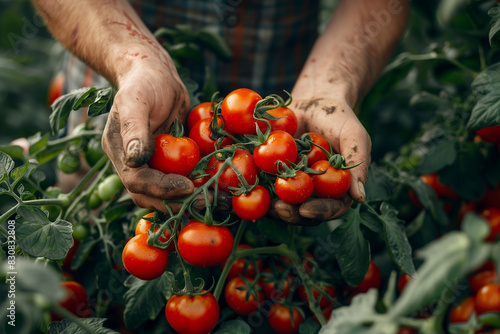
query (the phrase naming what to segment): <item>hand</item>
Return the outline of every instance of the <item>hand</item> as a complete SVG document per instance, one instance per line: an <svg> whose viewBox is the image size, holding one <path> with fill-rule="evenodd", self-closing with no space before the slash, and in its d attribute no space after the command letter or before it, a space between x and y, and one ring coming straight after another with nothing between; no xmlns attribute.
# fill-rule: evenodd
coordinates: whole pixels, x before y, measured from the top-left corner
<svg viewBox="0 0 500 334"><path fill-rule="evenodd" d="M364 187L367 177L367 173L370 162L371 141L367 132L345 100L345 99L332 97L326 98L317 97L305 99L294 99L290 107L297 115L299 127L296 132L298 136L306 132L315 132L326 138L330 143L335 153L339 153L345 157L347 166L351 166L362 162L362 164L350 170L351 174L351 184L348 193L340 199L311 199L299 206L291 205L279 200L274 203L272 213L283 220L291 224L306 225L313 225L318 224L322 221L331 219L344 215L350 207L353 199L358 202L364 202L366 198Z"/></svg>
<svg viewBox="0 0 500 334"><path fill-rule="evenodd" d="M167 133L173 121L177 118L183 122L189 110L189 97L186 89L181 81L173 64L167 56L154 58L150 57L134 64L128 72L118 78L118 90L103 134L102 145L105 152L109 157L136 205L146 208L166 212L166 207L162 199L185 197L194 191L194 186L188 178L180 175L166 174L148 167L147 163L154 151L155 146L154 136L161 133Z"/></svg>

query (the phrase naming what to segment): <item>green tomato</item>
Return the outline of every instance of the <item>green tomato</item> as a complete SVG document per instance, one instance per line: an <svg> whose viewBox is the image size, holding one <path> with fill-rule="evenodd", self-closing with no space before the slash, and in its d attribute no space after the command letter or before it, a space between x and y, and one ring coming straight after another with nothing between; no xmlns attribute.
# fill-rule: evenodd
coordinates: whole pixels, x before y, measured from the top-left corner
<svg viewBox="0 0 500 334"><path fill-rule="evenodd" d="M64 173L69 174L74 173L79 170L80 166L80 158L77 154L70 152L62 152L58 157L58 168Z"/></svg>
<svg viewBox="0 0 500 334"><path fill-rule="evenodd" d="M95 189L91 194L88 200L89 208L92 209L92 210L97 208L102 204L102 200L99 196L97 189Z"/></svg>
<svg viewBox="0 0 500 334"><path fill-rule="evenodd" d="M52 198L57 198L58 196L59 195L63 193L62 191L63 190L58 187L54 186L50 186L45 189L46 194L50 196Z"/></svg>
<svg viewBox="0 0 500 334"><path fill-rule="evenodd" d="M89 233L89 227L84 224L77 224L73 226L73 237L76 239L81 241L87 237Z"/></svg>
<svg viewBox="0 0 500 334"><path fill-rule="evenodd" d="M85 150L84 149L85 154L85 158L87 162L91 167L95 165L104 154L100 141L94 138L91 138L87 144L87 146Z"/></svg>
<svg viewBox="0 0 500 334"><path fill-rule="evenodd" d="M111 174L102 181L98 186L97 191L100 198L104 201L113 200L115 197L120 195L124 188L124 186L120 178L117 174Z"/></svg>
<svg viewBox="0 0 500 334"><path fill-rule="evenodd" d="M41 208L43 211L47 211L48 213L48 217L50 221L55 221L59 215L61 211L61 208L57 206L51 205L42 205Z"/></svg>

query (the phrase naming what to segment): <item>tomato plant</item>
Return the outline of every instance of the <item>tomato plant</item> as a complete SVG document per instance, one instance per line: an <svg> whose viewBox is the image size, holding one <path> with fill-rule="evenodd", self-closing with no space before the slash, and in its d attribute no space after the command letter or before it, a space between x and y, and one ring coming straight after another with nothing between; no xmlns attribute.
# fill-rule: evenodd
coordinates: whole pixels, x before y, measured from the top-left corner
<svg viewBox="0 0 500 334"><path fill-rule="evenodd" d="M165 313L167 320L174 330L181 334L196 334L209 333L215 326L219 318L219 307L217 301L209 291L207 294L193 296L181 295L174 295L169 299L165 308Z"/></svg>
<svg viewBox="0 0 500 334"><path fill-rule="evenodd" d="M318 145L330 153L330 146L327 140L322 136L316 133L308 132L304 134L309 136L312 143L309 151L304 154L307 158L309 168L318 161L323 160L327 160L328 158L325 152L315 145Z"/></svg>
<svg viewBox="0 0 500 334"><path fill-rule="evenodd" d="M155 137L155 151L149 161L149 166L165 173L171 173L183 175L187 175L191 172L198 162L200 158L200 150L194 141L187 137L182 137L178 138L168 134L161 134Z"/></svg>

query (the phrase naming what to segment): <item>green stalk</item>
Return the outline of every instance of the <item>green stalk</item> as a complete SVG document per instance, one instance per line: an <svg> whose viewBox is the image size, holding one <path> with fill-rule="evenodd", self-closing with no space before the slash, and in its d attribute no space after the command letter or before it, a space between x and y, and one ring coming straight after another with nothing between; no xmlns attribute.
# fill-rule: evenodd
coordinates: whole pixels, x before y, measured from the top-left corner
<svg viewBox="0 0 500 334"><path fill-rule="evenodd" d="M65 309L58 305L53 305L52 308L56 313L69 320L73 322L80 327L86 332L89 334L94 334L94 330L81 320L81 319Z"/></svg>
<svg viewBox="0 0 500 334"><path fill-rule="evenodd" d="M103 156L80 181L76 187L68 194L70 201L74 201L74 200L82 190L88 182L109 160L107 156L103 154ZM104 171L107 168L103 168Z"/></svg>

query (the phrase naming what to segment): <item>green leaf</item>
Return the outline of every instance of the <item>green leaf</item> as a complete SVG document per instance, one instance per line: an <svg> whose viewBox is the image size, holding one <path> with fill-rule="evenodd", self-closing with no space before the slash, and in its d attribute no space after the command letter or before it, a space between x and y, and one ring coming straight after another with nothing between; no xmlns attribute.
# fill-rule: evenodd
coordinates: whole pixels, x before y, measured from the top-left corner
<svg viewBox="0 0 500 334"><path fill-rule="evenodd" d="M214 74L208 66L206 66L205 69L205 77L204 84L201 91L200 100L203 101L211 101L212 95L218 90L217 85L216 78Z"/></svg>
<svg viewBox="0 0 500 334"><path fill-rule="evenodd" d="M47 145L49 138L48 134L43 135L42 137L41 133L37 133L29 138L28 140L30 144L29 149L29 154L32 155L38 152L47 146Z"/></svg>
<svg viewBox="0 0 500 334"><path fill-rule="evenodd" d="M361 219L359 210L351 209L343 218L343 223L333 230L330 235L331 242L334 253L340 267L343 276L347 283L352 286L356 286L362 283L369 266L370 258L370 249L368 241L365 240L360 229Z"/></svg>
<svg viewBox="0 0 500 334"><path fill-rule="evenodd" d="M455 160L457 156L454 141L445 140L437 143L428 153L429 154L424 155L420 161L419 169L420 173L424 174L428 174L434 172L452 164Z"/></svg>
<svg viewBox="0 0 500 334"><path fill-rule="evenodd" d="M249 325L245 322L241 320L231 320L222 323L219 330L216 331L215 334L249 334L251 333L251 329Z"/></svg>
<svg viewBox="0 0 500 334"><path fill-rule="evenodd" d="M384 170L374 163L369 166L368 172L368 176L367 181L365 186L366 194L366 200L368 201L377 200L382 201L390 199L394 189L394 186L387 175Z"/></svg>
<svg viewBox="0 0 500 334"><path fill-rule="evenodd" d="M165 307L165 301L169 299L172 293L171 289L174 281L174 275L170 272L166 272L156 280L146 281L133 277L127 280L126 285L131 288L124 295L125 302L124 319L126 327L130 329L135 329L148 319L155 319L158 315Z"/></svg>
<svg viewBox="0 0 500 334"><path fill-rule="evenodd" d="M259 231L267 237L274 243L286 243L289 239L290 235L287 228L287 224L281 221L271 219L265 216L256 221L256 225Z"/></svg>
<svg viewBox="0 0 500 334"><path fill-rule="evenodd" d="M225 60L229 60L232 58L232 54L231 50L228 45L222 37L217 33L211 30L207 29L202 29L197 31L195 35L196 40L200 42L204 46L210 49L216 53L220 57Z"/></svg>
<svg viewBox="0 0 500 334"><path fill-rule="evenodd" d="M85 262L93 247L100 241L99 239L85 238L83 242L79 245L75 254L75 256L71 264L71 268L72 270L76 270L80 268Z"/></svg>
<svg viewBox="0 0 500 334"><path fill-rule="evenodd" d="M14 168L15 164L11 157L5 153L4 152L0 152L0 183L4 182L7 178L9 174L12 170Z"/></svg>
<svg viewBox="0 0 500 334"><path fill-rule="evenodd" d="M471 113L470 119L467 124L467 129L472 132L476 131L482 128L500 124L500 63L496 63L477 75L472 84L472 87L479 96L479 98Z"/></svg>
<svg viewBox="0 0 500 334"><path fill-rule="evenodd" d="M315 317L308 317L299 327L299 334L316 334L320 330L321 326L314 318Z"/></svg>
<svg viewBox="0 0 500 334"><path fill-rule="evenodd" d="M401 175L400 178L400 182L410 187L416 194L419 201L425 208L429 210L434 220L440 224L445 224L448 220L447 216L439 202L437 197L434 191L431 187L427 185L419 178L415 176L411 175Z"/></svg>
<svg viewBox="0 0 500 334"><path fill-rule="evenodd" d="M64 127L68 119L70 113L73 109L73 107L83 94L89 92L89 88L80 88L58 98L54 102L51 106L53 110L49 118L50 123L51 135L57 135L60 129Z"/></svg>
<svg viewBox="0 0 500 334"><path fill-rule="evenodd" d="M54 222L50 222L45 214L40 208L33 206L21 206L17 209L18 217L16 221L16 237L19 247L28 254L38 257L45 257L48 259L55 260L64 258L69 250L73 245L72 226L69 222L59 219Z"/></svg>
<svg viewBox="0 0 500 334"><path fill-rule="evenodd" d="M82 103L80 107L88 106L88 111L87 113L89 117L94 117L110 112L113 104L114 98L116 92L114 87L108 87L106 88L98 89L88 96ZM79 109L75 104L74 109L75 110Z"/></svg>
<svg viewBox="0 0 500 334"><path fill-rule="evenodd" d="M54 322L50 323L49 328L48 334L88 334L88 332L79 326L77 324L66 319L59 322ZM80 321L84 323L91 328L94 334L120 334L113 330L104 327L104 322L108 319L102 318L80 318Z"/></svg>
<svg viewBox="0 0 500 334"><path fill-rule="evenodd" d="M462 277L466 269L467 258L470 247L470 241L464 233L458 232L451 232L430 243L424 248L417 252L417 257L421 258L425 260L413 278L406 286L401 295L389 312L389 315L393 317L408 316L412 315L437 300L444 294L454 290L455 288L466 289L464 286L456 286L459 278Z"/></svg>
<svg viewBox="0 0 500 334"><path fill-rule="evenodd" d="M8 155L12 158L15 159L23 160L24 158L23 148L21 146L13 145L9 145L3 146L4 145L0 146L0 152L6 153Z"/></svg>
<svg viewBox="0 0 500 334"><path fill-rule="evenodd" d="M492 18L491 23L491 28L489 32L489 40L490 44L493 49L499 49L500 47L500 33L499 35L500 29L500 7L496 6L498 7L491 8L488 12L488 16L489 14Z"/></svg>
<svg viewBox="0 0 500 334"><path fill-rule="evenodd" d="M189 71L187 68L183 67L178 67L177 70L179 75L187 90L188 90L190 101L191 106L195 106L199 104L201 103L195 93L199 87L198 83L193 80L189 75Z"/></svg>
<svg viewBox="0 0 500 334"><path fill-rule="evenodd" d="M497 328L500 328L500 312L488 312L480 315L478 318L479 323L485 325L490 325Z"/></svg>
<svg viewBox="0 0 500 334"><path fill-rule="evenodd" d="M474 334L476 330L480 329L479 323L475 314L474 312L473 315L469 318L467 322L455 323L449 323L448 328L449 333L452 334Z"/></svg>
<svg viewBox="0 0 500 334"><path fill-rule="evenodd" d="M33 160L29 160L31 161L28 161L22 165L14 169L10 172L10 176L13 180L12 184L16 184L22 177L26 175L28 177L35 171L38 166L38 162Z"/></svg>
<svg viewBox="0 0 500 334"><path fill-rule="evenodd" d="M468 212L463 219L462 225L462 229L471 240L472 241L478 243L482 242L489 235L490 231L490 227L487 221L481 216L477 214L472 212Z"/></svg>
<svg viewBox="0 0 500 334"><path fill-rule="evenodd" d="M397 273L396 271L392 271L387 284L387 288L385 293L382 299L383 305L384 305L386 309L390 309L392 305L396 299L396 293L397 277Z"/></svg>

